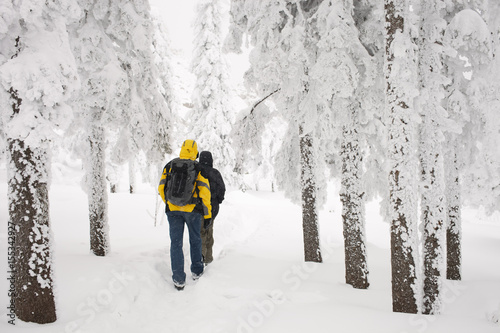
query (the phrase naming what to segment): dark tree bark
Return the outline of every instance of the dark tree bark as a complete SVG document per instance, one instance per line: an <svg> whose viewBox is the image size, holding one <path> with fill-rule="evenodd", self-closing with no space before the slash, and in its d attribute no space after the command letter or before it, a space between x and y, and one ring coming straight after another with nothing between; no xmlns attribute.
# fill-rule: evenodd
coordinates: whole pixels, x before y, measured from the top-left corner
<svg viewBox="0 0 500 333"><path fill-rule="evenodd" d="M129 193L132 194L135 192L136 184L136 163L134 158L132 156L129 161Z"/></svg>
<svg viewBox="0 0 500 333"><path fill-rule="evenodd" d="M51 240L49 212L48 183L49 166L47 150L40 148L31 148L20 139L8 139L9 174L8 185L9 214L10 222L15 228L14 254L15 262L15 280L14 284L15 292L15 313L20 320L42 324L53 322L57 320L53 291ZM14 115L20 112L21 100L14 89L10 89Z"/></svg>
<svg viewBox="0 0 500 333"><path fill-rule="evenodd" d="M398 76L393 73L393 63L395 59L393 43L397 32L404 32L405 26L404 13L398 11L404 6L396 0L385 0L384 4L386 28L385 34L386 38L386 56L385 60L386 90L386 95L389 111L388 125L389 129L389 154L390 164L389 185L390 189L389 208L391 216L391 258L392 280L392 299L394 312L417 313L418 308L415 290L417 283L416 270L417 272L416 259L418 251L412 239L416 236L416 217L412 216L417 203L411 202L416 193L411 193L412 180L415 176L415 170L411 170L410 161L412 152L412 123L408 116L409 102L405 97L397 80Z"/></svg>
<svg viewBox="0 0 500 333"><path fill-rule="evenodd" d="M461 280L461 264L462 260L461 255L461 237L462 233L461 228L461 202L459 178L458 157L453 144L450 148L445 159L445 168L447 172L445 176L447 196L447 205L448 221L446 237L447 251L447 271L446 275L448 280Z"/></svg>
<svg viewBox="0 0 500 333"><path fill-rule="evenodd" d="M362 157L359 150L359 136L356 127L357 122L353 120L343 127L343 140L341 149L342 165L342 178L341 200L343 204L342 216L343 220L343 228L345 255L345 271L346 283L351 285L355 288L362 289L367 289L369 285L368 278L368 268L366 255L365 234L365 225L364 204L361 180L360 174L361 170ZM356 117L355 111L352 111L352 118Z"/></svg>
<svg viewBox="0 0 500 333"><path fill-rule="evenodd" d="M303 231L305 262L322 262L321 250L320 249L318 224L317 205L316 199L317 191L314 172L313 139L310 134L304 134L301 125L299 128L300 145L301 169L302 210Z"/></svg>
<svg viewBox="0 0 500 333"><path fill-rule="evenodd" d="M440 119L444 116L445 110L441 107L445 93L442 82L444 78L442 55L442 51L438 46L443 44L444 31L438 27L445 27L446 21L441 16L441 2L434 0L422 0L419 41L419 83L421 94L419 99L421 122L419 126L419 152L421 176L421 222L423 226L423 268L424 272L422 314L439 314L441 310L442 287L445 275L445 221L446 217L445 178L442 143L438 139L443 134L440 128Z"/></svg>
<svg viewBox="0 0 500 333"><path fill-rule="evenodd" d="M104 128L93 121L90 130L89 141L91 156L90 160L87 164L87 179L89 191L88 195L89 205L90 235L90 243L91 251L97 256L104 256L108 254L109 248L108 225L108 220L107 211L108 201L105 177L105 151Z"/></svg>
<svg viewBox="0 0 500 333"><path fill-rule="evenodd" d="M42 324L57 321L53 290L52 267L52 258L50 245L50 226L47 176L47 153L42 149L32 149L26 146L22 140L12 139L8 141L10 158L9 165L11 177L9 179L9 216L16 229L15 244L15 265L16 269L15 276L15 313L20 320Z"/></svg>

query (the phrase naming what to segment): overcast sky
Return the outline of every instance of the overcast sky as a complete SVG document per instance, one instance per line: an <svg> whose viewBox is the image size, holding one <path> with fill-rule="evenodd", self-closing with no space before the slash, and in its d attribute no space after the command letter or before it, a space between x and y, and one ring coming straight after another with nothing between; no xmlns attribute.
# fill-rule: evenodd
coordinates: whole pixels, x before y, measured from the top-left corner
<svg viewBox="0 0 500 333"><path fill-rule="evenodd" d="M195 7L199 0L150 0L151 7L153 12L158 12L164 19L173 48L184 50L185 56L190 58L192 54L193 28L192 29L195 13ZM226 54L226 58L230 67L230 81L234 84L241 84L243 79L243 75L249 65L247 58L249 53L245 52L241 55L231 54ZM228 11L230 0L222 0ZM229 17L226 17L225 19L227 26L229 23Z"/></svg>
<svg viewBox="0 0 500 333"><path fill-rule="evenodd" d="M173 47L182 49L186 51L189 56L192 46L193 33L192 24L194 17L196 0L150 0L152 11L157 12L164 18Z"/></svg>

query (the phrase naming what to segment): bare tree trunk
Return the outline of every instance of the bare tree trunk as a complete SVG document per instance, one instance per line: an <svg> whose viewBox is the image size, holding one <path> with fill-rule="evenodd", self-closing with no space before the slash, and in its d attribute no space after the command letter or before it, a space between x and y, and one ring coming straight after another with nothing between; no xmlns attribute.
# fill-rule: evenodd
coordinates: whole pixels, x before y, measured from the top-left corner
<svg viewBox="0 0 500 333"><path fill-rule="evenodd" d="M88 195L89 205L90 233L90 246L93 253L98 256L104 256L108 254L109 249L108 220L107 212L108 202L105 177L105 163L104 130L101 125L94 122L91 126L90 131L89 140L91 156L88 163L87 178L89 191Z"/></svg>
<svg viewBox="0 0 500 333"><path fill-rule="evenodd" d="M461 200L459 178L458 156L453 140L448 140L453 142L446 151L445 163L446 177L445 177L447 197L447 207L448 221L446 237L447 251L447 279L452 280L461 280L461 264L462 260L461 255L461 237L462 233L461 222Z"/></svg>
<svg viewBox="0 0 500 333"><path fill-rule="evenodd" d="M362 289L367 289L369 285L368 278L368 270L366 254L365 235L365 223L364 204L362 186L362 180L360 176L361 171L362 157L359 150L359 137L356 126L357 122L353 118L343 129L343 140L341 150L342 161L341 200L343 204L343 208L342 212L345 256L345 271L346 283L351 285L355 288ZM357 117L353 109L352 118Z"/></svg>
<svg viewBox="0 0 500 333"><path fill-rule="evenodd" d="M20 320L42 324L57 321L53 290L51 239L49 212L48 183L48 154L43 148L30 148L22 141L18 139L8 139L9 153L9 179L8 183L9 193L9 215L10 221L15 227L14 255L15 259L15 313Z"/></svg>
<svg viewBox="0 0 500 333"><path fill-rule="evenodd" d="M302 205L303 231L305 262L322 262L319 240L318 220L316 200L317 191L314 170L315 161L314 160L312 140L313 140L311 134L303 134L302 126L299 126L300 145L301 165L301 175Z"/></svg>
<svg viewBox="0 0 500 333"><path fill-rule="evenodd" d="M414 181L416 170L412 165L413 143L413 133L412 122L409 116L411 96L405 96L406 91L402 87L406 82L398 82L402 79L397 72L393 73L393 64L395 60L394 50L399 46L394 44L397 33L405 33L405 13L401 10L407 6L397 0L385 0L386 44L385 72L386 78L386 95L388 111L389 141L388 139L390 171L389 178L390 199L389 207L391 226L391 259L393 312L418 313L418 306L416 293L417 285L417 259L418 251L417 244L416 197Z"/></svg>

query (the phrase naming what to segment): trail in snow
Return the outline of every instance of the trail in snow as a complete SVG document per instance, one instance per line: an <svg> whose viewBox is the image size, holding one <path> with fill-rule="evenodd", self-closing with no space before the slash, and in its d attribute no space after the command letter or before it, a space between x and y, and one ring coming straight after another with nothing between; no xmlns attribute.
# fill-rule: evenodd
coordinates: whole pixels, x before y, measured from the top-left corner
<svg viewBox="0 0 500 333"><path fill-rule="evenodd" d="M344 283L344 261L340 204L337 199L331 199L320 213L320 230L324 264L304 263L300 207L289 202L282 193L229 191L215 223L214 262L208 266L202 278L195 282L190 279L188 238L186 231L184 248L188 278L186 288L181 293L174 289L171 279L168 228L166 220L154 227L155 194L152 188L145 186L136 194L121 193L110 195L109 219L112 251L109 257L99 258L89 254L89 232L86 195L76 185L53 185L50 193L52 224L55 242L55 273L58 319L57 323L41 326L17 321L15 328L5 320L0 323L1 332L196 332L356 332L498 332L498 326L487 320L500 304L500 267L497 254L500 250L500 224L489 221L477 224L477 211L466 210L464 232L464 281L459 283L447 282L444 314L436 317L396 314L391 311L390 259L388 225L381 220L376 202L367 206L368 261L370 272L370 289L356 290ZM7 221L6 184L0 187L0 217L3 225ZM0 290L6 291L6 259L0 262ZM7 304L8 299L5 291L0 297L1 304ZM6 258L6 248L2 245L0 256ZM0 234L3 245L6 237L3 229Z"/></svg>

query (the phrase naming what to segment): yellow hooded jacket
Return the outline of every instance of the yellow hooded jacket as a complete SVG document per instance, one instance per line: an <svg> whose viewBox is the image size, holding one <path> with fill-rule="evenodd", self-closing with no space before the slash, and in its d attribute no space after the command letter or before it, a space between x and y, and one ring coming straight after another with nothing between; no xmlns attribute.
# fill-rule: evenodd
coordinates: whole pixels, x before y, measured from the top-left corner
<svg viewBox="0 0 500 333"><path fill-rule="evenodd" d="M194 191L193 197L198 197L198 193L202 200L201 200L200 204L188 204L184 206L178 206L167 201L165 195L165 188L167 181L167 175L170 170L170 161L164 168L158 188L158 191L163 200L167 204L166 211L174 211L193 212L195 209L204 216L205 219L211 218L211 196L209 182L206 178L202 176L199 171L196 181L196 184L198 191ZM185 140L181 148L180 158L185 159L196 160L198 154L197 145L194 140Z"/></svg>

